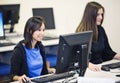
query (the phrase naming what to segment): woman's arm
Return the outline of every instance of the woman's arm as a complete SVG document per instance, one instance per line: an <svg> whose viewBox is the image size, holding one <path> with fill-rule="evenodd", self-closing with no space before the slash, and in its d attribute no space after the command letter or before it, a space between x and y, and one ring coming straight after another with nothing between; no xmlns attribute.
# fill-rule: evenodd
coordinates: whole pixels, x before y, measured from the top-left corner
<svg viewBox="0 0 120 83"><path fill-rule="evenodd" d="M46 65L48 70L48 73L55 73L56 71L56 69L54 68L50 68L50 64L49 61L46 61Z"/></svg>

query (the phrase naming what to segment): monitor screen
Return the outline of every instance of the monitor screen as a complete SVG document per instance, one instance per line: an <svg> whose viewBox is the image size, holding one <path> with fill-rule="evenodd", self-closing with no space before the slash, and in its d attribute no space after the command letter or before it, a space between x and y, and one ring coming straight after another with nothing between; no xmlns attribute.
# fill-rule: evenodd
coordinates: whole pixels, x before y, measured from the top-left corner
<svg viewBox="0 0 120 83"><path fill-rule="evenodd" d="M1 39L5 38L4 33L4 27L3 23L2 12L0 12L0 39Z"/></svg>
<svg viewBox="0 0 120 83"><path fill-rule="evenodd" d="M77 70L77 71L80 76L84 76L84 74L86 70L87 66L88 68L89 56L91 48L92 36L92 31L85 31L87 32L73 33L75 34L64 35L60 36L59 39L58 53L57 60L56 69L56 73L63 73L65 72Z"/></svg>
<svg viewBox="0 0 120 83"><path fill-rule="evenodd" d="M0 5L0 10L3 14L3 23L6 24L13 24L18 23L19 18L19 14L20 4L7 4L5 5Z"/></svg>
<svg viewBox="0 0 120 83"><path fill-rule="evenodd" d="M55 29L55 24L54 19L53 8L34 8L32 9L33 15L34 16L41 16L45 19L46 25L46 29Z"/></svg>
<svg viewBox="0 0 120 83"><path fill-rule="evenodd" d="M14 26L14 24L18 23L19 17L20 4L8 4L4 5L0 5L0 10L3 14L3 23L4 25L9 24L11 25L10 30L10 32L13 32Z"/></svg>

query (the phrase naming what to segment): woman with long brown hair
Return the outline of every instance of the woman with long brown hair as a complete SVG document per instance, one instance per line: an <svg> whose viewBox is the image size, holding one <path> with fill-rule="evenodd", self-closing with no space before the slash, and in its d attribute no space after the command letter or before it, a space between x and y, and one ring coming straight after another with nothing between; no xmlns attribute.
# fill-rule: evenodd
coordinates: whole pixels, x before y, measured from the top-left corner
<svg viewBox="0 0 120 83"><path fill-rule="evenodd" d="M99 71L100 69L96 64L102 63L102 62L113 59L113 58L120 59L120 54L118 54L111 49L106 33L103 27L102 28L102 23L104 18L104 14L105 10L103 6L102 5L98 3L93 1L94 2L88 2L88 4L86 6L82 19L76 30L76 32L78 32L89 31L89 30L93 31L93 37L92 41L91 56L90 55L91 59L90 57L89 69L90 69L94 71Z"/></svg>

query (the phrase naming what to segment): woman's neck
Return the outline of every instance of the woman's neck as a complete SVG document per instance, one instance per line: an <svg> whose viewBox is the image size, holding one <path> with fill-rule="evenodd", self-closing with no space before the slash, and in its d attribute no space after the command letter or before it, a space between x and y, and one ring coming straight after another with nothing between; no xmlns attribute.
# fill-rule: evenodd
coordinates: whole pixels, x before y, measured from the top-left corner
<svg viewBox="0 0 120 83"><path fill-rule="evenodd" d="M34 41L33 39L32 44L32 48L35 48L35 46L37 42L38 41Z"/></svg>

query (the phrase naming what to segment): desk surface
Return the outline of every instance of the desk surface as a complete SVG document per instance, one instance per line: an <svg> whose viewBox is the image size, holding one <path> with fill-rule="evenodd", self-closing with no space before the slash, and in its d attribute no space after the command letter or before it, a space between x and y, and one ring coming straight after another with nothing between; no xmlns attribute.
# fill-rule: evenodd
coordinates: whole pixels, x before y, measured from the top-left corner
<svg viewBox="0 0 120 83"><path fill-rule="evenodd" d="M92 77L105 78L111 78L116 80L120 80L120 77L116 77L115 75L120 74L120 69L112 69L109 71L103 71L101 70L100 72L96 72L92 71L89 69L88 68L85 74L85 77ZM114 62L118 62L118 60L112 59L114 60L104 62L104 63L97 65L101 67L101 65L106 64L113 63Z"/></svg>
<svg viewBox="0 0 120 83"><path fill-rule="evenodd" d="M59 39L54 39L50 40L43 40L42 42L44 46L46 46L57 45L59 41ZM12 51L14 49L15 45L10 45L12 46L8 46L0 47L0 52ZM9 39L11 43L12 42L17 44L20 40L24 39L21 37L19 38L15 38Z"/></svg>
<svg viewBox="0 0 120 83"><path fill-rule="evenodd" d="M14 33L8 33L7 31L6 36L6 40L7 40L16 44L21 40L23 39L23 35L22 34ZM53 39L51 40L42 40L43 45L46 46L57 45L59 43L59 39ZM0 47L0 52L12 51L14 49L15 45L10 45L12 46L8 46Z"/></svg>
<svg viewBox="0 0 120 83"><path fill-rule="evenodd" d="M118 74L120 74L120 68L119 70L118 68L119 72L117 72L115 73L116 72L112 73L114 72L109 71L111 72L102 71L102 70L98 72L90 71L92 70L87 69L85 73L85 76L83 77L88 78L104 78L112 80L111 79L118 81L116 80L120 80L120 77L116 77L115 75ZM118 62L118 60L110 60L112 61L108 61L98 65L98 66L102 66L101 65L115 62ZM15 82L10 82L13 83L20 83L17 81ZM115 69L115 71L116 71L116 70Z"/></svg>

